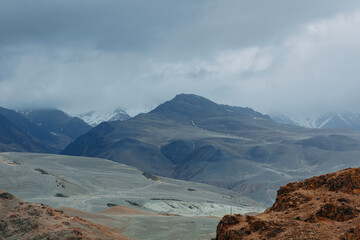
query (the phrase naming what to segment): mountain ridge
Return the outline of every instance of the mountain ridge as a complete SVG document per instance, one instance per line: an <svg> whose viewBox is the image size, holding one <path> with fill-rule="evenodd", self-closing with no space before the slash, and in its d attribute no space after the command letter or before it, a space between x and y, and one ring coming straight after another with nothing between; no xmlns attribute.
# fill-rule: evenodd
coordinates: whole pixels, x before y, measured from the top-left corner
<svg viewBox="0 0 360 240"><path fill-rule="evenodd" d="M61 154L94 157L101 157L136 167L150 173L168 177L175 177L179 179L206 183L234 190L267 205L272 204L275 199L277 188L286 183L345 167L350 167L357 164L356 159L360 154L360 134L352 130L332 129L312 129L281 124L274 121L267 116L248 108L235 107L218 104L197 95L180 94L171 100L160 105L151 112L139 115L126 121L119 121L104 123L94 128L77 139L64 150ZM343 161L338 161L340 156Z"/></svg>
<svg viewBox="0 0 360 240"><path fill-rule="evenodd" d="M178 94L172 99L161 104L149 113L155 113L159 114L170 115L174 113L198 120L209 117L228 116L248 117L249 119L258 117L270 120L270 117L257 112L250 108L246 108L231 106L223 104L217 104L210 100L200 96L193 94Z"/></svg>

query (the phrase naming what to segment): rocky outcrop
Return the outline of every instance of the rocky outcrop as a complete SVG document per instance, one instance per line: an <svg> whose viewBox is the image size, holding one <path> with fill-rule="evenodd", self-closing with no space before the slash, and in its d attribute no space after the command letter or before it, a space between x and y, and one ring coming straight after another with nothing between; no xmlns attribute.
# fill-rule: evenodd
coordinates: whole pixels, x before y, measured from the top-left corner
<svg viewBox="0 0 360 240"><path fill-rule="evenodd" d="M333 173L311 178L301 182L295 183L290 183L280 188L274 205L261 214L254 216L230 215L225 215L218 225L216 240L265 239L334 239L351 240L360 239L360 168L352 168Z"/></svg>
<svg viewBox="0 0 360 240"><path fill-rule="evenodd" d="M6 192L0 191L0 239L31 239L35 240L46 239L56 240L105 239L126 239L118 234L110 231L104 226L92 223L83 219L66 215L63 211L54 209L42 204L33 204L20 201L12 195Z"/></svg>

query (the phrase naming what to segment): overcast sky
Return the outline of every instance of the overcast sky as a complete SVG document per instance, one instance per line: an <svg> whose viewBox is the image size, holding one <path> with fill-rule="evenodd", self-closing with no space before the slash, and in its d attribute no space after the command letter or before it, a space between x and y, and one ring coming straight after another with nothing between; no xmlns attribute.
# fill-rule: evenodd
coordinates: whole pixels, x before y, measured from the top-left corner
<svg viewBox="0 0 360 240"><path fill-rule="evenodd" d="M315 115L331 111L340 112L347 111L360 112L360 1L352 0L169 0L0 0L0 106L12 108L55 107L74 114L96 109L109 110L120 106L132 114L149 110L180 93L192 93L204 96L216 102L252 108L263 113L279 113L295 116Z"/></svg>

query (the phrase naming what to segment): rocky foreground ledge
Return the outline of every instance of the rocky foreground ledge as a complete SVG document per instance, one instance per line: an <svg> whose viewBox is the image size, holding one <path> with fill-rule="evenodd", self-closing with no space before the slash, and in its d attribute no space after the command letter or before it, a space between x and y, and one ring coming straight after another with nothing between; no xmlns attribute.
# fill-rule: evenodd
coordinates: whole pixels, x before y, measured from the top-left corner
<svg viewBox="0 0 360 240"><path fill-rule="evenodd" d="M21 201L10 194L0 190L0 239L25 239L40 240L44 239L59 240L76 240L81 239L85 240L102 239L100 240L127 239L120 234L112 232L102 225L95 224L83 219L66 215L63 211L54 209L42 204L33 204Z"/></svg>
<svg viewBox="0 0 360 240"><path fill-rule="evenodd" d="M323 239L330 240L334 239L351 240L360 239L360 168L350 168L333 173L311 178L298 183L290 183L280 188L276 201L273 206L266 210L265 212L255 216L229 215L224 216L217 227L217 240L264 239L309 239Z"/></svg>

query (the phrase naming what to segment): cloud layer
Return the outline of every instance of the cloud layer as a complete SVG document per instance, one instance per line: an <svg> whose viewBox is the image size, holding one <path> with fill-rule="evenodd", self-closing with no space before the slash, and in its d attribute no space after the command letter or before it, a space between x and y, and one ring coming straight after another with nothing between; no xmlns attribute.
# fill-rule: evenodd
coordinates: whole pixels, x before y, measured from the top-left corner
<svg viewBox="0 0 360 240"><path fill-rule="evenodd" d="M319 114L331 111L347 111L360 112L359 103L360 69L357 65L360 59L360 3L356 1L289 1L283 0L265 1L255 0L237 1L233 0L225 1L170 1L160 0L149 1L81 0L73 1L21 0L2 0L0 6L0 105L13 108L56 107L74 114L95 109L108 109L123 107L133 114L148 110L182 92L199 94L221 103L252 107L265 113L275 112L297 116Z"/></svg>

